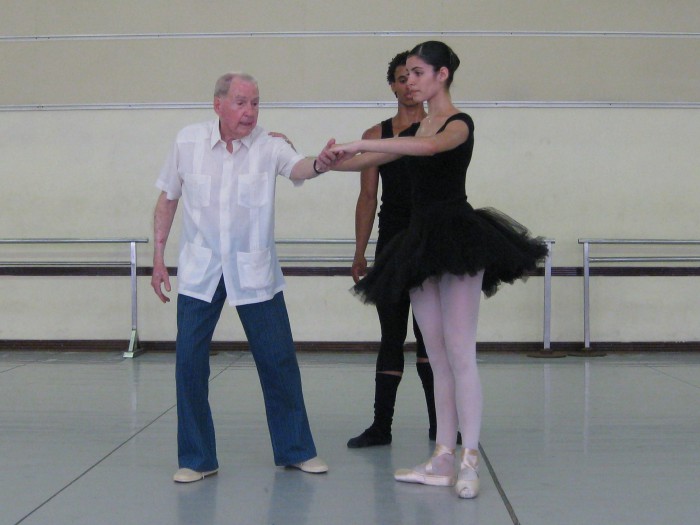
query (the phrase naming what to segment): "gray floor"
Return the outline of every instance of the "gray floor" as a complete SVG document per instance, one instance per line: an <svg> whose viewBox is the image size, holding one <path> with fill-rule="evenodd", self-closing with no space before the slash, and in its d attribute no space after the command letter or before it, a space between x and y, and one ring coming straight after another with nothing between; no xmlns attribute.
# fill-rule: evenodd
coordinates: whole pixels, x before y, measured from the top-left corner
<svg viewBox="0 0 700 525"><path fill-rule="evenodd" d="M173 355L148 353L132 360L106 353L0 352L0 524L94 525L123 524L375 524L590 525L696 524L700 519L700 355L656 354L539 360L517 355L484 354L479 359L485 398L481 494L475 501L460 500L448 489L394 483L392 470L422 462L431 452L421 388L411 362L399 391L392 446L362 450L347 450L344 442L369 424L373 391L373 356L364 354L300 354L307 405L318 449L332 468L328 475L310 475L273 466L257 377L248 353L221 353L212 357L212 395L221 467L219 475L191 485L177 485L170 480L176 466Z"/></svg>

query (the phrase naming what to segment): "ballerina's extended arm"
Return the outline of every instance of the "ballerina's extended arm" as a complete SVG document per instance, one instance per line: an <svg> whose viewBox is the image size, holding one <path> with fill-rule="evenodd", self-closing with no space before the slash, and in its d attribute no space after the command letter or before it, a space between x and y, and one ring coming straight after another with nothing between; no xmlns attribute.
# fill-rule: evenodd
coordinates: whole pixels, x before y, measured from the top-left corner
<svg viewBox="0 0 700 525"><path fill-rule="evenodd" d="M464 122L456 120L448 124L442 132L431 136L401 137L382 139L364 139L343 144L337 144L331 147L330 151L336 154L336 159L330 169L338 171L360 171L369 167L378 166L397 159L402 156L431 156L437 153L453 149L467 140L469 133L468 128Z"/></svg>

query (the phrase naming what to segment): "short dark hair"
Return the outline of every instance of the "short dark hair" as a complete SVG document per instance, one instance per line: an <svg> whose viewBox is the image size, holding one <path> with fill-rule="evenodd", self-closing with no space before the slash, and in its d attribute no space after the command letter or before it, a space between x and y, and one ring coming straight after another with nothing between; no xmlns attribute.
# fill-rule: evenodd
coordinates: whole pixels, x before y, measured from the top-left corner
<svg viewBox="0 0 700 525"><path fill-rule="evenodd" d="M454 73L459 66L460 62L458 57L447 44L439 41L427 41L416 46L410 51L409 56L417 56L428 64L432 65L436 72L442 67L446 67L449 72L449 76L445 85L449 88L453 80Z"/></svg>
<svg viewBox="0 0 700 525"><path fill-rule="evenodd" d="M406 62L409 55L409 51L405 51L396 55L389 63L387 71L387 82L390 84L396 82L395 75L395 71L397 67L406 65Z"/></svg>

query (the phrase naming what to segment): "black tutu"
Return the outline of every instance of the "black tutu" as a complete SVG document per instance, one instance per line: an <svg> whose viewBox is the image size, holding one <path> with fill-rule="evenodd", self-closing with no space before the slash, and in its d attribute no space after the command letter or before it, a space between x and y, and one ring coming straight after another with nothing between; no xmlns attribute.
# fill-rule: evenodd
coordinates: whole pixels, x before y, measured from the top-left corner
<svg viewBox="0 0 700 525"><path fill-rule="evenodd" d="M527 229L516 221L493 208L473 209L463 198L448 202L435 202L414 210L409 227L396 235L383 250L366 276L351 289L366 303L393 303L406 298L410 289L418 287L427 279L445 274L464 275L474 275L484 269L482 290L487 297L495 294L500 284L526 278L547 255L547 246L543 239L531 237Z"/></svg>

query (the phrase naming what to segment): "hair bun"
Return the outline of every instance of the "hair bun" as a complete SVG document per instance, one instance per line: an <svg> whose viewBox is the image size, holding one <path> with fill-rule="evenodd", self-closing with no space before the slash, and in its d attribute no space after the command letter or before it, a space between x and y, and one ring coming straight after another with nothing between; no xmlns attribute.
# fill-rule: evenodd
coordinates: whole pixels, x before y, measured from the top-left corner
<svg viewBox="0 0 700 525"><path fill-rule="evenodd" d="M450 49L449 50L449 57L450 71L455 72L458 68L460 64L460 60L458 56Z"/></svg>

